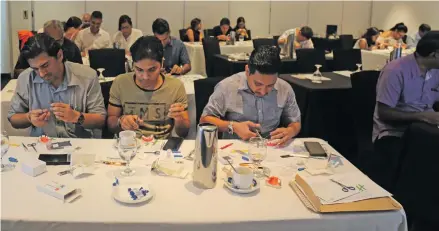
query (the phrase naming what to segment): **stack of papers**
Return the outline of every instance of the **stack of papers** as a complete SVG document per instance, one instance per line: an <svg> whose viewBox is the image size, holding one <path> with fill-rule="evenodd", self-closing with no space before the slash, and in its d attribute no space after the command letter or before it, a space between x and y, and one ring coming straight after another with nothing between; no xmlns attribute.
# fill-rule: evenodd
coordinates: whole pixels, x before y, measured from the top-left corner
<svg viewBox="0 0 439 231"><path fill-rule="evenodd" d="M318 175L320 176L302 177L305 182L307 183L314 193L320 200L320 204L326 205L347 203L376 198L391 197L392 195L372 181L366 176L360 172L352 173L347 174L339 174L328 176Z"/></svg>

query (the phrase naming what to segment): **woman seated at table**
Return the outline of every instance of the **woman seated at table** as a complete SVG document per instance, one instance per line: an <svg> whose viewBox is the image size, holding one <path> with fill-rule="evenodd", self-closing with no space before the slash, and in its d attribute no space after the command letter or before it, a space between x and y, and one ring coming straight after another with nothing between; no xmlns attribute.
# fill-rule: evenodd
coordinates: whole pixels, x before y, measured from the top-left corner
<svg viewBox="0 0 439 231"><path fill-rule="evenodd" d="M353 48L356 49L368 50L372 50L377 49L376 41L380 33L378 29L375 27L370 27L372 28L368 28L366 32L361 38L357 40Z"/></svg>
<svg viewBox="0 0 439 231"><path fill-rule="evenodd" d="M235 28L233 29L236 33L236 35L238 41L240 36L244 37L244 41L251 40L251 36L249 35L248 30L245 25L245 21L244 17L239 17L237 20L237 22Z"/></svg>
<svg viewBox="0 0 439 231"><path fill-rule="evenodd" d="M139 38L143 36L143 35L142 31L134 28L132 28L132 22L131 18L127 15L123 15L119 17L118 30L119 30L113 37L114 47L118 49L124 49L128 55L129 54L130 54L129 50L133 43Z"/></svg>
<svg viewBox="0 0 439 231"><path fill-rule="evenodd" d="M213 29L214 36L219 40L221 41L225 41L229 40L229 35L232 30L230 26L230 20L227 18L222 18L219 26L215 26Z"/></svg>
<svg viewBox="0 0 439 231"><path fill-rule="evenodd" d="M403 41L402 39L406 34L408 30L404 23L398 23L388 31L383 32L378 38L376 42L380 44L379 47L380 49L384 49L390 46L397 47L399 42L400 43L401 43L403 48L406 48L407 46Z"/></svg>
<svg viewBox="0 0 439 231"><path fill-rule="evenodd" d="M78 32L81 30L82 23L81 19L75 16L73 16L69 18L65 24L64 29L64 37L72 41L74 41Z"/></svg>
<svg viewBox="0 0 439 231"><path fill-rule="evenodd" d="M183 41L188 42L199 42L204 37L202 31L202 24L200 19L199 18L195 18L191 21L191 25L186 31L186 33L184 37L183 36Z"/></svg>

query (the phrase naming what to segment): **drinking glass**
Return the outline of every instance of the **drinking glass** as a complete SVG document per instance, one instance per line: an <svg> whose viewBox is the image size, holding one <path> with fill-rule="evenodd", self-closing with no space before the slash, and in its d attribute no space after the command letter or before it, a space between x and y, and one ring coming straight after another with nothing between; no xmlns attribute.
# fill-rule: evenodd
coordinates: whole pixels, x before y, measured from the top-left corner
<svg viewBox="0 0 439 231"><path fill-rule="evenodd" d="M239 36L239 42L243 42L244 41L244 37L241 33Z"/></svg>
<svg viewBox="0 0 439 231"><path fill-rule="evenodd" d="M357 68L356 72L360 72L361 70L362 64L357 64L355 65L359 68Z"/></svg>
<svg viewBox="0 0 439 231"><path fill-rule="evenodd" d="M99 68L96 70L100 73L99 76L99 80L101 80L105 81L105 78L103 74L103 71L105 71L105 68Z"/></svg>
<svg viewBox="0 0 439 231"><path fill-rule="evenodd" d="M136 155L138 146L137 142L136 133L133 131L123 131L119 133L118 144L118 151L121 158L123 160L126 162L126 167L121 173L122 176L130 176L134 175L135 171L135 170L131 169L130 166L130 162Z"/></svg>
<svg viewBox="0 0 439 231"><path fill-rule="evenodd" d="M259 137L252 137L254 138L250 138L248 151L249 155L256 167L254 171L255 176L259 178L265 177L264 173L264 169L265 168L261 167L261 162L266 158L267 154L267 150L266 139Z"/></svg>

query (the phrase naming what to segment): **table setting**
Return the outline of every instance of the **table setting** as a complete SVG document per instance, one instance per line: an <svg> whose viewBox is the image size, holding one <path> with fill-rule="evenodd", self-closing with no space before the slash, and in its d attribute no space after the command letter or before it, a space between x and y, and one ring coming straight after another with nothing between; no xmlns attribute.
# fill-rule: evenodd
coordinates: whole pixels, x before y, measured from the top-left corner
<svg viewBox="0 0 439 231"><path fill-rule="evenodd" d="M135 132L123 132L114 140L53 138L47 137L24 137L10 136L7 142L2 140L2 159L4 164L11 157L17 160L12 169L2 171L2 197L12 199L2 201L2 226L9 230L20 230L34 228L76 230L80 227L95 230L105 230L111 226L112 230L160 230L177 227L184 230L221 230L249 228L253 230L296 230L315 230L321 227L333 226L340 230L367 230L371 222L386 230L406 230L404 210L395 211L335 214L318 214L306 208L288 184L298 172L307 176L326 174L331 175L355 173L363 174L324 140L312 138L295 139L285 147L276 147L276 142L257 137L249 141L231 140L218 140L215 126L199 126L197 140L184 140L179 149L163 150L167 140L157 140L152 137L135 138ZM327 159L311 159L304 146L305 142L318 142L328 155ZM24 171L24 167L30 168L38 174L31 175ZM51 155L58 158L40 159L42 155ZM79 175L72 172L77 169L84 169ZM42 161L44 166L28 164ZM26 145L35 143L36 151ZM66 160L59 159L65 154ZM7 151L3 152L7 144Z"/></svg>

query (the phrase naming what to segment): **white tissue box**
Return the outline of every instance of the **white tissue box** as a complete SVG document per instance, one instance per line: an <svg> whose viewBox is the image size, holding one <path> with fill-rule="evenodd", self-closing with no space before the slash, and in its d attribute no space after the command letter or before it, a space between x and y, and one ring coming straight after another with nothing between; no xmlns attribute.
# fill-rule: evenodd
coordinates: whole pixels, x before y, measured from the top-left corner
<svg viewBox="0 0 439 231"><path fill-rule="evenodd" d="M22 171L26 174L33 177L37 176L45 172L46 172L46 163L40 160L36 159L28 159L30 160L25 160L22 164Z"/></svg>
<svg viewBox="0 0 439 231"><path fill-rule="evenodd" d="M81 190L68 187L67 185L53 181L51 181L44 184L38 185L37 186L37 190L44 193L63 201L64 202L72 202L82 194Z"/></svg>

